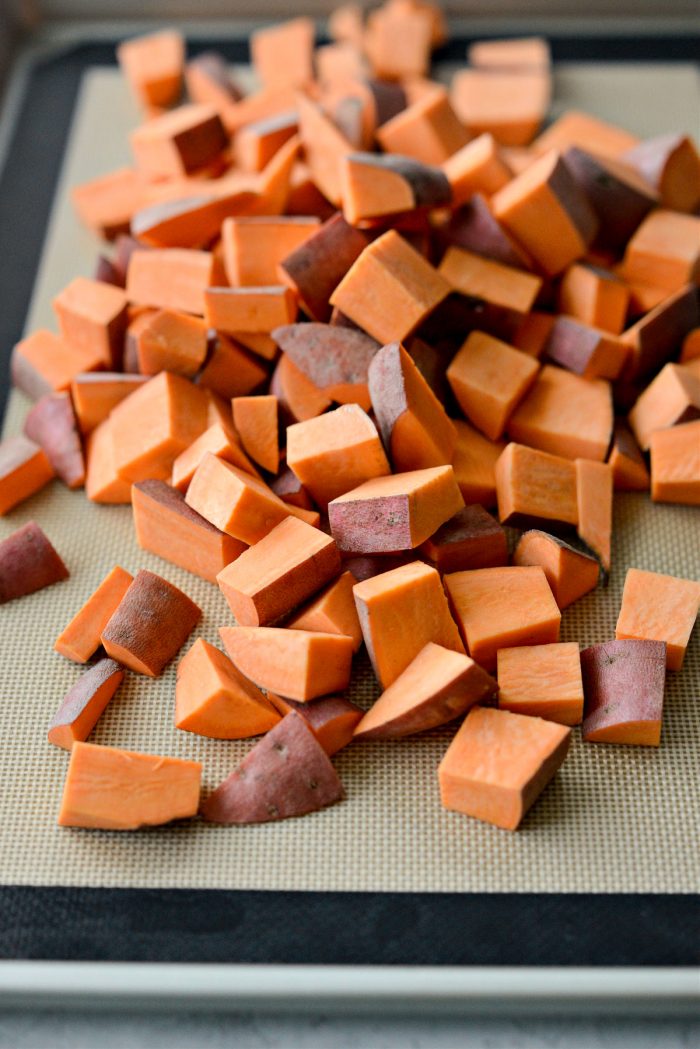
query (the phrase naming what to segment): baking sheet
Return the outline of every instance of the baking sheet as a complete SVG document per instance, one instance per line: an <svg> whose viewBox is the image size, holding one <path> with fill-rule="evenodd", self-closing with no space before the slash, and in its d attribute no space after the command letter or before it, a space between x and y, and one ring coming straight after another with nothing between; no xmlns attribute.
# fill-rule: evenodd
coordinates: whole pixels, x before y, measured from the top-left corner
<svg viewBox="0 0 700 1049"><path fill-rule="evenodd" d="M0 610L0 761L5 785L0 800L0 884L450 892L696 892L700 878L693 831L698 827L697 758L700 643L694 635L682 674L669 676L661 750L581 745L577 732L570 757L515 836L440 809L435 769L455 729L448 727L410 741L356 745L334 759L349 796L346 803L304 820L249 828L222 828L195 823L125 835L64 830L54 825L68 756L45 743L45 728L62 696L81 671L52 652L53 639L113 565L152 568L182 588L204 609L203 620L195 635L217 641L217 627L232 620L218 589L139 550L133 540L129 509L96 506L55 484L0 522L0 538L33 517L41 523L71 568L71 580ZM49 300L74 274L90 273L99 244L76 223L67 199L68 187L127 161L126 133L137 117L115 70L98 69L86 75L56 201L28 326L53 325ZM615 565L608 590L587 597L563 614L562 638L587 644L612 637L625 567L631 565L696 578L700 575L700 528L697 509L651 506L643 495L616 499ZM216 786L252 744L204 740L173 729L174 665L156 682L130 674L91 738L98 742L203 760L206 786ZM614 67L606 90L608 67L595 69L596 91L634 106L626 124L648 134L696 120L697 72L688 66ZM593 70L571 65L557 72L558 97L609 116L587 98ZM366 662L356 677L355 697L366 706L377 693ZM27 401L13 393L4 425L7 434L20 429Z"/></svg>

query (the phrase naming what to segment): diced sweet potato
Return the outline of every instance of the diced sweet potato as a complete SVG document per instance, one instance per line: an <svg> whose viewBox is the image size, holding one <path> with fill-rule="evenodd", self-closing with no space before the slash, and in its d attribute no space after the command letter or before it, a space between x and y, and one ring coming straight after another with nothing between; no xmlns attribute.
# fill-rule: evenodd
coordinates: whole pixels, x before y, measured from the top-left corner
<svg viewBox="0 0 700 1049"><path fill-rule="evenodd" d="M612 468L607 464L578 458L575 462L576 474L578 517L577 534L599 558L604 569L609 572L611 561L613 480Z"/></svg>
<svg viewBox="0 0 700 1049"><path fill-rule="evenodd" d="M651 185L660 193L662 207L692 214L700 204L700 156L692 140L688 136L671 132L644 141L623 154L624 161L632 166Z"/></svg>
<svg viewBox="0 0 700 1049"><path fill-rule="evenodd" d="M676 353L678 346L689 332L700 323L700 298L697 287L690 285L665 298L638 321L624 332L622 337L631 347L631 353L623 376L631 380L642 379L656 372Z"/></svg>
<svg viewBox="0 0 700 1049"><path fill-rule="evenodd" d="M313 22L308 18L296 18L289 21L257 30L251 35L250 44L252 63L262 83L267 87L305 87L313 80L312 55L315 31Z"/></svg>
<svg viewBox="0 0 700 1049"><path fill-rule="evenodd" d="M379 344L361 331L322 323L290 324L276 329L271 333L275 341L293 363L324 396L341 404L358 404L367 412L370 407L370 398L368 388L368 371L370 363L379 349Z"/></svg>
<svg viewBox="0 0 700 1049"><path fill-rule="evenodd" d="M141 305L184 312L202 316L204 312L204 290L216 283L215 258L211 252L182 248L160 248L134 252L129 262L127 274L126 294L130 302Z"/></svg>
<svg viewBox="0 0 700 1049"><path fill-rule="evenodd" d="M167 29L137 37L120 43L117 48L117 58L131 88L143 107L165 107L177 102L181 91L185 51L185 42L181 33L173 29Z"/></svg>
<svg viewBox="0 0 700 1049"><path fill-rule="evenodd" d="M502 313L508 319L518 321L531 309L542 286L542 280L535 275L487 258L461 247L449 247L440 265L439 271L456 291L467 297L480 300L489 305L494 312Z"/></svg>
<svg viewBox="0 0 700 1049"><path fill-rule="evenodd" d="M544 347L544 354L547 359L576 374L588 379L598 378L615 379L621 374L629 354L628 344L606 332L566 316L560 316L555 318Z"/></svg>
<svg viewBox="0 0 700 1049"><path fill-rule="evenodd" d="M207 361L198 378L198 384L226 399L249 394L261 386L267 377L267 370L262 362L250 354L236 341L221 333L217 333Z"/></svg>
<svg viewBox="0 0 700 1049"><path fill-rule="evenodd" d="M112 373L104 372L87 372L76 375L71 384L71 398L81 433L87 435L109 416L111 410L138 387L148 381L150 377L137 374Z"/></svg>
<svg viewBox="0 0 700 1049"><path fill-rule="evenodd" d="M428 72L431 48L435 29L434 15L427 7L416 4L397 9L388 5L372 11L368 16L363 42L374 73L380 79L397 80L424 76Z"/></svg>
<svg viewBox="0 0 700 1049"><path fill-rule="evenodd" d="M127 297L123 290L112 285L82 277L76 277L53 299L53 307L57 317L61 335L69 345L87 352L99 351L101 360L108 366L118 367L121 359L122 345L127 322Z"/></svg>
<svg viewBox="0 0 700 1049"><path fill-rule="evenodd" d="M578 725L583 718L584 696L578 642L569 642L499 649L497 654L498 704L500 709L553 721L565 725Z"/></svg>
<svg viewBox="0 0 700 1049"><path fill-rule="evenodd" d="M222 627L219 632L228 654L238 669L258 686L295 700L302 702L345 689L349 683L353 650L352 638L334 634L269 627Z"/></svg>
<svg viewBox="0 0 700 1049"><path fill-rule="evenodd" d="M682 425L654 432L650 439L651 467L651 491L653 502L674 502L689 505L700 505L700 419Z"/></svg>
<svg viewBox="0 0 700 1049"><path fill-rule="evenodd" d="M228 824L257 823L305 815L342 800L344 793L342 785L325 751L304 718L292 711L254 747L240 765L206 800L200 810L205 820Z"/></svg>
<svg viewBox="0 0 700 1049"><path fill-rule="evenodd" d="M28 595L69 577L69 572L62 560L37 523L32 520L18 529L0 543L0 604Z"/></svg>
<svg viewBox="0 0 700 1049"><path fill-rule="evenodd" d="M195 472L205 454L210 453L225 461L254 476L260 475L240 444L233 429L220 423L214 423L187 448L177 456L173 463L171 481L172 485L184 494L187 490Z"/></svg>
<svg viewBox="0 0 700 1049"><path fill-rule="evenodd" d="M689 372L684 366L668 363L640 395L629 414L629 422L639 445L642 450L648 450L653 432L681 423L690 422L700 417L700 378Z"/></svg>
<svg viewBox="0 0 700 1049"><path fill-rule="evenodd" d="M139 372L145 375L156 375L163 370L190 378L195 376L205 361L208 345L207 326L201 318L170 310L160 310L150 317L138 334L137 349Z"/></svg>
<svg viewBox="0 0 700 1049"><path fill-rule="evenodd" d="M286 354L282 354L270 380L270 392L276 396L283 419L290 423L305 421L322 414L331 404L331 399L323 390L318 388L296 364Z"/></svg>
<svg viewBox="0 0 700 1049"><path fill-rule="evenodd" d="M282 146L298 133L298 119L294 110L245 125L235 136L233 154L237 165L242 171L254 173L261 172Z"/></svg>
<svg viewBox="0 0 700 1049"><path fill-rule="evenodd" d="M362 709L341 696L322 697L307 703L301 703L270 694L269 699L282 716L294 711L304 718L329 758L352 741L354 729L364 715Z"/></svg>
<svg viewBox="0 0 700 1049"><path fill-rule="evenodd" d="M563 150L570 146L577 146L586 151L591 150L607 156L618 157L639 143L639 139L629 132L581 111L567 110L542 133L533 144L534 151L539 155L554 149Z"/></svg>
<svg viewBox="0 0 700 1049"><path fill-rule="evenodd" d="M666 666L673 670L681 670L687 646L700 606L700 582L633 568L627 570L615 635L618 640L633 639L666 642Z"/></svg>
<svg viewBox="0 0 700 1049"><path fill-rule="evenodd" d="M566 459L512 442L507 445L495 464L495 473L500 522L516 527L524 527L534 522L548 521L566 525L576 525L578 521L578 507L575 465Z"/></svg>
<svg viewBox="0 0 700 1049"><path fill-rule="evenodd" d="M513 564L517 566L539 566L543 569L558 606L562 610L596 587L600 576L600 567L598 561L586 554L582 553L560 539L538 530L529 530L522 535L513 554Z"/></svg>
<svg viewBox="0 0 700 1049"><path fill-rule="evenodd" d="M189 174L210 165L218 159L228 143L228 138L220 117L213 106L191 103L149 120L131 133L130 142L136 165L147 177L154 180L171 178Z"/></svg>
<svg viewBox="0 0 700 1049"><path fill-rule="evenodd" d="M493 260L507 266L528 270L531 264L526 252L507 234L493 214L489 204L483 194L475 193L468 202L454 211L448 223L439 230L439 236L447 243L471 253Z"/></svg>
<svg viewBox="0 0 700 1049"><path fill-rule="evenodd" d="M224 251L224 259L227 279L232 287L257 287L273 285L278 281L277 267L280 262L318 230L321 221L314 217L243 217L227 219L223 224L221 233Z"/></svg>
<svg viewBox="0 0 700 1049"><path fill-rule="evenodd" d="M331 310L329 302L332 292L367 245L368 241L365 235L348 224L341 214L336 214L279 262L279 275L296 293L303 309L314 321L328 322Z"/></svg>
<svg viewBox="0 0 700 1049"><path fill-rule="evenodd" d="M77 741L73 746L58 821L59 825L110 830L134 830L140 827L158 825L194 816L198 810L202 765L197 762L134 752Z"/></svg>
<svg viewBox="0 0 700 1049"><path fill-rule="evenodd" d="M492 69L549 68L551 61L549 43L542 37L524 37L476 41L468 46L467 55L470 64L474 67Z"/></svg>
<svg viewBox="0 0 700 1049"><path fill-rule="evenodd" d="M358 651L363 639L353 594L353 588L357 580L351 571L346 571L331 583L286 623L287 628L328 633L341 634L352 638L354 651Z"/></svg>
<svg viewBox="0 0 700 1049"><path fill-rule="evenodd" d="M11 372L13 385L20 389L33 400L53 391L67 390L76 376L81 373L103 368L103 355L99 346L86 349L72 346L60 337L49 331L40 329L19 342L14 347L11 360Z"/></svg>
<svg viewBox="0 0 700 1049"><path fill-rule="evenodd" d="M648 491L650 484L649 472L641 452L634 437L623 422L619 421L615 424L613 440L607 460L613 471L614 490L619 491Z"/></svg>
<svg viewBox="0 0 700 1049"><path fill-rule="evenodd" d="M282 285L274 284L268 286L231 288L223 287L208 288L205 292L205 315L207 323L211 328L233 334L246 332L255 333L269 333L275 328L294 321L297 313L296 299L292 290Z"/></svg>
<svg viewBox="0 0 700 1049"><path fill-rule="evenodd" d="M242 93L230 76L228 64L224 56L215 51L208 51L199 54L187 62L185 69L185 80L189 97L194 102L212 105L220 111L225 109L242 98Z"/></svg>
<svg viewBox="0 0 700 1049"><path fill-rule="evenodd" d="M560 312L575 318L592 327L597 328L614 335L620 334L623 330L630 298L629 289L611 273L588 265L578 263L569 267L564 274L559 287L558 304Z"/></svg>
<svg viewBox="0 0 700 1049"><path fill-rule="evenodd" d="M428 165L440 165L469 142L469 135L453 110L446 89L442 88L429 93L403 109L380 127L377 132L377 139L384 152L411 157Z"/></svg>
<svg viewBox="0 0 700 1049"><path fill-rule="evenodd" d="M689 283L697 283L700 278L700 217L662 209L658 209L651 212L638 228L627 244L622 266L622 273L625 279L645 283L674 292Z"/></svg>
<svg viewBox="0 0 700 1049"><path fill-rule="evenodd" d="M75 742L86 740L124 678L124 669L112 659L101 659L84 673L67 693L52 720L48 732L48 742L71 751Z"/></svg>
<svg viewBox="0 0 700 1049"><path fill-rule="evenodd" d="M24 433L43 448L54 472L70 489L82 486L85 480L85 462L70 394L65 391L45 395L34 405L25 418Z"/></svg>
<svg viewBox="0 0 700 1049"><path fill-rule="evenodd" d="M527 146L537 133L546 114L551 94L550 76L547 69L532 67L520 69L473 68L460 70L453 76L451 95L452 103L460 120L472 135L490 132L499 144L509 146Z"/></svg>
<svg viewBox="0 0 700 1049"><path fill-rule="evenodd" d="M400 156L394 153L382 154L354 152L343 157L340 163L340 185L344 218L349 224L367 226L387 223L392 217L397 218L424 209L450 205L451 189L446 175L439 169L411 157Z"/></svg>
<svg viewBox="0 0 700 1049"><path fill-rule="evenodd" d="M443 163L443 169L451 186L453 205L467 203L474 193L483 193L490 196L504 186L512 177L513 173L504 158L493 136L488 132L479 136L452 153Z"/></svg>
<svg viewBox="0 0 700 1049"><path fill-rule="evenodd" d="M658 746L660 741L666 666L666 645L663 641L640 640L619 640L590 646L581 653L581 661L585 694L585 716L582 728L582 737L586 741Z"/></svg>
<svg viewBox="0 0 700 1049"><path fill-rule="evenodd" d="M445 523L428 539L421 546L421 553L442 573L489 567L506 566L508 558L506 536L502 527L480 504L464 507Z"/></svg>
<svg viewBox="0 0 700 1049"><path fill-rule="evenodd" d="M119 566L115 566L108 574L88 600L61 633L54 644L54 650L67 658L79 663L86 663L95 653L100 645L102 632L133 581L133 576Z"/></svg>
<svg viewBox="0 0 700 1049"><path fill-rule="evenodd" d="M478 503L490 508L496 504L496 488L495 465L506 445L503 441L492 442L463 420L453 420L457 433L457 442L452 463L456 481L466 505Z"/></svg>
<svg viewBox="0 0 700 1049"><path fill-rule="evenodd" d="M73 206L80 220L98 235L107 240L112 240L121 234L128 233L132 216L146 203L146 181L140 173L130 167L121 167L117 170L72 187L70 194Z"/></svg>
<svg viewBox="0 0 700 1049"><path fill-rule="evenodd" d="M35 441L24 435L16 435L0 441L0 515L4 515L16 506L46 486L55 476L53 468L43 448Z"/></svg>

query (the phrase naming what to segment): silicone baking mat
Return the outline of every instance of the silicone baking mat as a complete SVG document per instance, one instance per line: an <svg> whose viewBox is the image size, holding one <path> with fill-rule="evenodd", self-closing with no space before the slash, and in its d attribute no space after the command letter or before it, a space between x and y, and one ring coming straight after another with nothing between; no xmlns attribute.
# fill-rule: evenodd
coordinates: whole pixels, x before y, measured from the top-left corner
<svg viewBox="0 0 700 1049"><path fill-rule="evenodd" d="M575 729L571 755L515 835L441 809L435 769L453 734L454 726L401 742L354 745L333 759L348 793L345 803L303 820L243 828L224 828L196 822L129 834L66 830L55 826L68 756L46 743L46 727L55 708L82 670L51 651L55 637L115 562L132 571L142 566L161 573L191 596L204 610L196 634L217 643L217 627L232 621L218 589L140 550L134 540L129 508L97 507L56 483L0 521L0 538L32 518L42 525L71 569L69 581L0 609L0 885L451 893L692 893L698 888L698 727L700 704L700 636L696 630L681 674L669 674L660 749L583 745ZM27 328L53 325L51 298L74 274L90 275L99 244L77 224L69 202L70 186L129 161L126 134L137 118L117 71L99 68L84 77L39 270ZM616 498L613 567L609 587L583 599L563 614L562 639L588 644L613 637L625 569L630 565L693 578L700 576L700 515L693 508L652 506L644 495ZM557 106L580 105L645 135L671 129L695 130L698 94L697 71L688 66L590 66L569 64L557 70ZM156 682L130 673L91 737L96 742L202 760L205 788L212 788L235 766L252 743L210 741L173 728L174 664ZM360 657L350 697L367 706L378 692L367 663ZM19 431L27 404L20 394L11 394L5 421L6 434Z"/></svg>

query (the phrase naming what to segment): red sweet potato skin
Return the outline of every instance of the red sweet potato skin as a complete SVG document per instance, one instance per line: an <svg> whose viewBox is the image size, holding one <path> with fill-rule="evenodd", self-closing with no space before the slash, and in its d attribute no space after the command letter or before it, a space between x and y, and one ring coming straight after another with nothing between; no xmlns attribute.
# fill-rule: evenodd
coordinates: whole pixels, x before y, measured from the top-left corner
<svg viewBox="0 0 700 1049"><path fill-rule="evenodd" d="M412 541L409 502L404 494L366 501L334 503L329 503L329 516L332 534L340 550L355 553L392 553L412 548Z"/></svg>
<svg viewBox="0 0 700 1049"><path fill-rule="evenodd" d="M585 699L585 708L582 734L584 739L599 730L630 722L660 721L662 716L666 661L666 642L643 640L616 640L590 647L580 652Z"/></svg>
<svg viewBox="0 0 700 1049"><path fill-rule="evenodd" d="M50 729L64 725L70 725L76 720L99 689L112 678L115 692L124 677L124 668L117 662L109 658L105 658L100 660L88 669L76 682L65 696L49 727Z"/></svg>
<svg viewBox="0 0 700 1049"><path fill-rule="evenodd" d="M76 488L85 483L85 461L70 394L66 392L57 392L42 397L30 410L25 420L24 433L43 448L57 476L61 478L69 488Z"/></svg>
<svg viewBox="0 0 700 1049"><path fill-rule="evenodd" d="M364 711L342 696L325 696L304 703L288 699L279 699L269 696L273 704L283 716L291 709L301 715L314 731L329 757L352 741L355 728L364 715ZM329 723L337 722L342 719L344 726L344 733L334 732L334 742L333 749L329 749L328 740L324 736L324 730Z"/></svg>
<svg viewBox="0 0 700 1049"><path fill-rule="evenodd" d="M439 234L440 238L445 245L453 245L484 256L500 263L517 268L528 268L527 260L505 233L491 212L486 199L480 194L474 194L467 204L455 210L449 222Z"/></svg>
<svg viewBox="0 0 700 1049"><path fill-rule="evenodd" d="M0 544L0 604L32 593L61 580L68 578L69 572L62 560L38 524L32 521L19 528Z"/></svg>
<svg viewBox="0 0 700 1049"><path fill-rule="evenodd" d="M318 388L323 390L337 386L367 386L370 363L380 348L378 343L360 330L333 325L312 322L286 325L274 329L271 336L292 361ZM363 395L357 400L365 410L369 410L369 396L365 390Z"/></svg>
<svg viewBox="0 0 700 1049"><path fill-rule="evenodd" d="M293 711L288 714L253 747L241 764L209 797L201 806L201 815L208 821L229 824L259 823L305 815L341 800L344 796L343 787L328 757L304 719Z"/></svg>
<svg viewBox="0 0 700 1049"><path fill-rule="evenodd" d="M345 274L368 244L368 238L347 223L339 212L322 225L320 229L298 248L283 260L280 266L298 290L301 300L314 320L324 322L329 320L331 313L329 302L330 296Z"/></svg>

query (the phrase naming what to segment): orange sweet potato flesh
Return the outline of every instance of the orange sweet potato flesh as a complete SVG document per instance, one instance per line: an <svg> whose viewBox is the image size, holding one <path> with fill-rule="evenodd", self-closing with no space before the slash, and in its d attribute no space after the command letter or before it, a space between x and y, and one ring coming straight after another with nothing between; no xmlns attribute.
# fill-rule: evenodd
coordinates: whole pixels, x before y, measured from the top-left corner
<svg viewBox="0 0 700 1049"><path fill-rule="evenodd" d="M497 691L496 681L465 654L449 650L430 641L395 680L380 696L355 729L355 737L363 739L380 739L397 738L428 730L443 724L465 713L474 704L490 699Z"/></svg>
<svg viewBox="0 0 700 1049"><path fill-rule="evenodd" d="M617 639L631 639L661 641L666 643L666 666L672 670L681 670L689 639L700 607L700 582L633 568L627 571L615 634Z"/></svg>
<svg viewBox="0 0 700 1049"><path fill-rule="evenodd" d="M487 568L449 574L444 579L452 610L470 655L488 672L496 668L496 653L501 648L558 642L561 615L542 567L523 567Z"/></svg>
<svg viewBox="0 0 700 1049"><path fill-rule="evenodd" d="M516 830L528 810L564 761L568 751L571 733L570 728L540 719L489 708L475 707L470 711L439 766L438 776L443 807L472 816L508 830Z"/></svg>
<svg viewBox="0 0 700 1049"><path fill-rule="evenodd" d="M671 363L666 365L640 395L629 415L629 423L642 450L648 450L653 432L680 423L690 422L700 417L700 377L693 374L684 366Z"/></svg>
<svg viewBox="0 0 700 1049"><path fill-rule="evenodd" d="M123 290L112 285L82 277L77 277L53 299L53 307L57 317L61 335L68 344L88 352L98 351L104 364L118 367L121 359L122 344L127 324L127 296Z"/></svg>
<svg viewBox="0 0 700 1049"><path fill-rule="evenodd" d="M486 507L494 507L497 501L495 466L506 445L503 441L492 442L466 422L461 420L453 420L457 434L457 442L452 463L456 481L466 504L479 503Z"/></svg>
<svg viewBox="0 0 700 1049"><path fill-rule="evenodd" d="M233 398L232 404L234 424L244 449L253 460L270 473L276 474L279 467L279 442L278 401L275 395L260 395Z"/></svg>
<svg viewBox="0 0 700 1049"><path fill-rule="evenodd" d="M131 217L144 205L146 198L146 181L141 174L129 167L123 167L75 186L71 189L71 198L73 206L81 222L106 240L112 240L119 235L129 232Z"/></svg>
<svg viewBox="0 0 700 1049"><path fill-rule="evenodd" d="M616 422L611 449L607 460L613 471L614 490L619 491L648 491L650 486L650 475L644 459L635 439L624 423Z"/></svg>
<svg viewBox="0 0 700 1049"><path fill-rule="evenodd" d="M124 669L112 659L101 659L82 675L65 696L49 727L48 734L49 742L70 751L76 741L84 741L89 735L124 678Z"/></svg>
<svg viewBox="0 0 700 1049"><path fill-rule="evenodd" d="M497 655L498 695L498 708L534 717L539 717L565 725L576 725L582 721L584 706L584 695L578 642L569 642L500 649Z"/></svg>
<svg viewBox="0 0 700 1049"><path fill-rule="evenodd" d="M202 766L197 762L133 752L111 747L100 746L78 741L73 745L58 821L59 825L110 830L134 830L140 827L158 825L194 816L198 809Z"/></svg>
<svg viewBox="0 0 700 1049"><path fill-rule="evenodd" d="M578 522L578 509L576 471L575 465L566 459L519 444L509 443L495 464L496 484L500 522L516 527L524 527L534 522L546 521L575 526Z"/></svg>
<svg viewBox="0 0 700 1049"><path fill-rule="evenodd" d="M172 28L122 42L117 49L117 57L122 70L139 102L144 106L165 107L177 102L181 90L185 52L185 44L182 34Z"/></svg>
<svg viewBox="0 0 700 1049"><path fill-rule="evenodd" d="M255 686L238 672L228 657L208 642L200 637L178 664L175 700L175 726L180 729L215 739L243 739L263 734L281 720L275 708Z"/></svg>
<svg viewBox="0 0 700 1049"><path fill-rule="evenodd" d="M516 405L524 397L536 378L539 368L537 361L530 356L485 333L473 331L447 368L447 376L454 394L464 413L474 425L492 441L500 439Z"/></svg>
<svg viewBox="0 0 700 1049"><path fill-rule="evenodd" d="M54 644L54 650L67 658L79 663L86 663L97 650L101 642L101 635L105 627L133 581L133 576L119 566L115 566L108 574L88 600L61 633Z"/></svg>
<svg viewBox="0 0 700 1049"><path fill-rule="evenodd" d="M433 642L456 652L465 651L457 627L451 615L438 572L422 562L414 562L374 576L356 584L353 591L359 619L368 653L376 675L383 688L388 688L408 666L426 644Z"/></svg>
<svg viewBox="0 0 700 1049"><path fill-rule="evenodd" d="M272 335L284 354L318 391L320 397L327 397L339 403L355 403L368 412L371 406L367 382L369 365L380 347L375 341L358 329L311 322L284 326L273 331Z"/></svg>
<svg viewBox="0 0 700 1049"><path fill-rule="evenodd" d="M287 628L345 635L352 638L354 651L358 650L362 643L363 638L353 594L353 588L356 582L355 576L349 571L345 571L339 578L332 582L298 612L285 624Z"/></svg>
<svg viewBox="0 0 700 1049"><path fill-rule="evenodd" d="M28 595L69 577L69 572L61 558L37 523L31 520L12 533L0 543L0 604Z"/></svg>
<svg viewBox="0 0 700 1049"><path fill-rule="evenodd" d="M293 517L287 517L258 542L221 571L217 577L218 584L239 625L256 627L272 624L318 591L340 572L340 557L334 541L323 532Z"/></svg>
<svg viewBox="0 0 700 1049"><path fill-rule="evenodd" d="M282 716L294 711L304 718L328 756L331 756L352 742L354 729L363 716L363 711L353 703L341 696L326 696L304 704L269 693L269 699Z"/></svg>
<svg viewBox="0 0 700 1049"><path fill-rule="evenodd" d="M481 505L475 504L464 508L442 525L420 548L422 555L442 573L478 568L505 566L508 560L507 540L503 528Z"/></svg>
<svg viewBox="0 0 700 1049"><path fill-rule="evenodd" d="M177 456L173 463L171 479L172 486L185 494L194 474L205 453L210 453L225 461L254 476L259 476L259 473L241 446L233 429L218 422L213 424L206 430L187 448Z"/></svg>
<svg viewBox="0 0 700 1049"><path fill-rule="evenodd" d="M449 247L440 265L440 272L453 288L466 296L482 300L512 314L519 320L530 311L542 287L542 279L535 275L458 247Z"/></svg>
<svg viewBox="0 0 700 1049"><path fill-rule="evenodd" d="M140 547L212 583L216 582L217 574L240 555L247 548L245 544L219 530L186 504L182 493L164 482L157 480L146 480L132 485L131 496L136 540Z"/></svg>
<svg viewBox="0 0 700 1049"><path fill-rule="evenodd" d="M138 387L149 381L149 377L141 374L133 374L98 372L91 373L87 372L76 375L71 384L71 396L81 433L87 435L109 416L111 410Z"/></svg>
<svg viewBox="0 0 700 1049"><path fill-rule="evenodd" d="M207 326L202 319L170 310L159 310L149 320L139 334L137 341L139 372L145 375L156 375L163 370L191 378L196 374L204 363L207 352Z"/></svg>
<svg viewBox="0 0 700 1049"><path fill-rule="evenodd" d="M320 227L320 221L315 217L244 217L227 219L223 224L222 231L226 275L231 287L258 287L278 284L277 266L285 257L298 248Z"/></svg>
<svg viewBox="0 0 700 1049"><path fill-rule="evenodd" d="M6 439L0 443L0 515L3 515L47 485L55 475L46 453L40 445L26 435L17 435Z"/></svg>
<svg viewBox="0 0 700 1049"><path fill-rule="evenodd" d="M212 106L189 103L152 118L132 131L129 137L132 151L137 167L145 176L154 181L187 175L218 162L228 142L227 136L219 115Z"/></svg>
<svg viewBox="0 0 700 1049"><path fill-rule="evenodd" d="M270 627L222 627L219 632L227 652L238 669L258 686L286 697L302 702L345 689L349 683L353 650L353 639L339 635Z"/></svg>
<svg viewBox="0 0 700 1049"><path fill-rule="evenodd" d="M87 465L85 487L87 497L94 502L109 504L128 504L130 500L131 485L129 481L120 476L117 467L111 415L97 426L89 435L86 443Z"/></svg>
<svg viewBox="0 0 700 1049"><path fill-rule="evenodd" d="M190 249L167 248L133 252L128 266L126 293L130 303L200 315L204 314L204 290L214 283L215 274L214 257L210 252Z"/></svg>
<svg viewBox="0 0 700 1049"><path fill-rule="evenodd" d="M260 387L267 378L267 370L262 362L248 352L236 341L221 333L217 333L209 358L197 379L199 386L208 389L226 399L246 395Z"/></svg>
<svg viewBox="0 0 700 1049"><path fill-rule="evenodd" d="M47 393L68 389L76 376L81 373L101 369L105 363L100 347L88 349L74 346L52 332L40 328L14 346L11 362L12 383L34 400Z"/></svg>
<svg viewBox="0 0 700 1049"><path fill-rule="evenodd" d="M600 575L600 567L597 560L577 550L562 540L539 530L530 530L522 534L513 555L513 564L520 567L539 566L543 569L558 606L562 610L597 587Z"/></svg>
<svg viewBox="0 0 700 1049"><path fill-rule="evenodd" d="M606 464L578 458L575 463L576 470L578 517L578 535L598 556L604 569L609 572L611 561L612 522L613 478L612 467Z"/></svg>
<svg viewBox="0 0 700 1049"><path fill-rule="evenodd" d="M700 505L700 420L654 432L650 439L651 465L651 494L653 502L667 502L691 505Z"/></svg>
<svg viewBox="0 0 700 1049"><path fill-rule="evenodd" d="M157 677L182 646L201 616L201 610L179 589L164 579L147 570L140 570L120 603L102 631L101 640L107 654L130 669L151 677Z"/></svg>
<svg viewBox="0 0 700 1049"><path fill-rule="evenodd" d="M338 212L314 232L300 245L279 262L279 276L294 289L304 310L314 321L327 322L330 318L331 310L329 300L334 289L367 245L367 239L365 235L348 224Z"/></svg>

